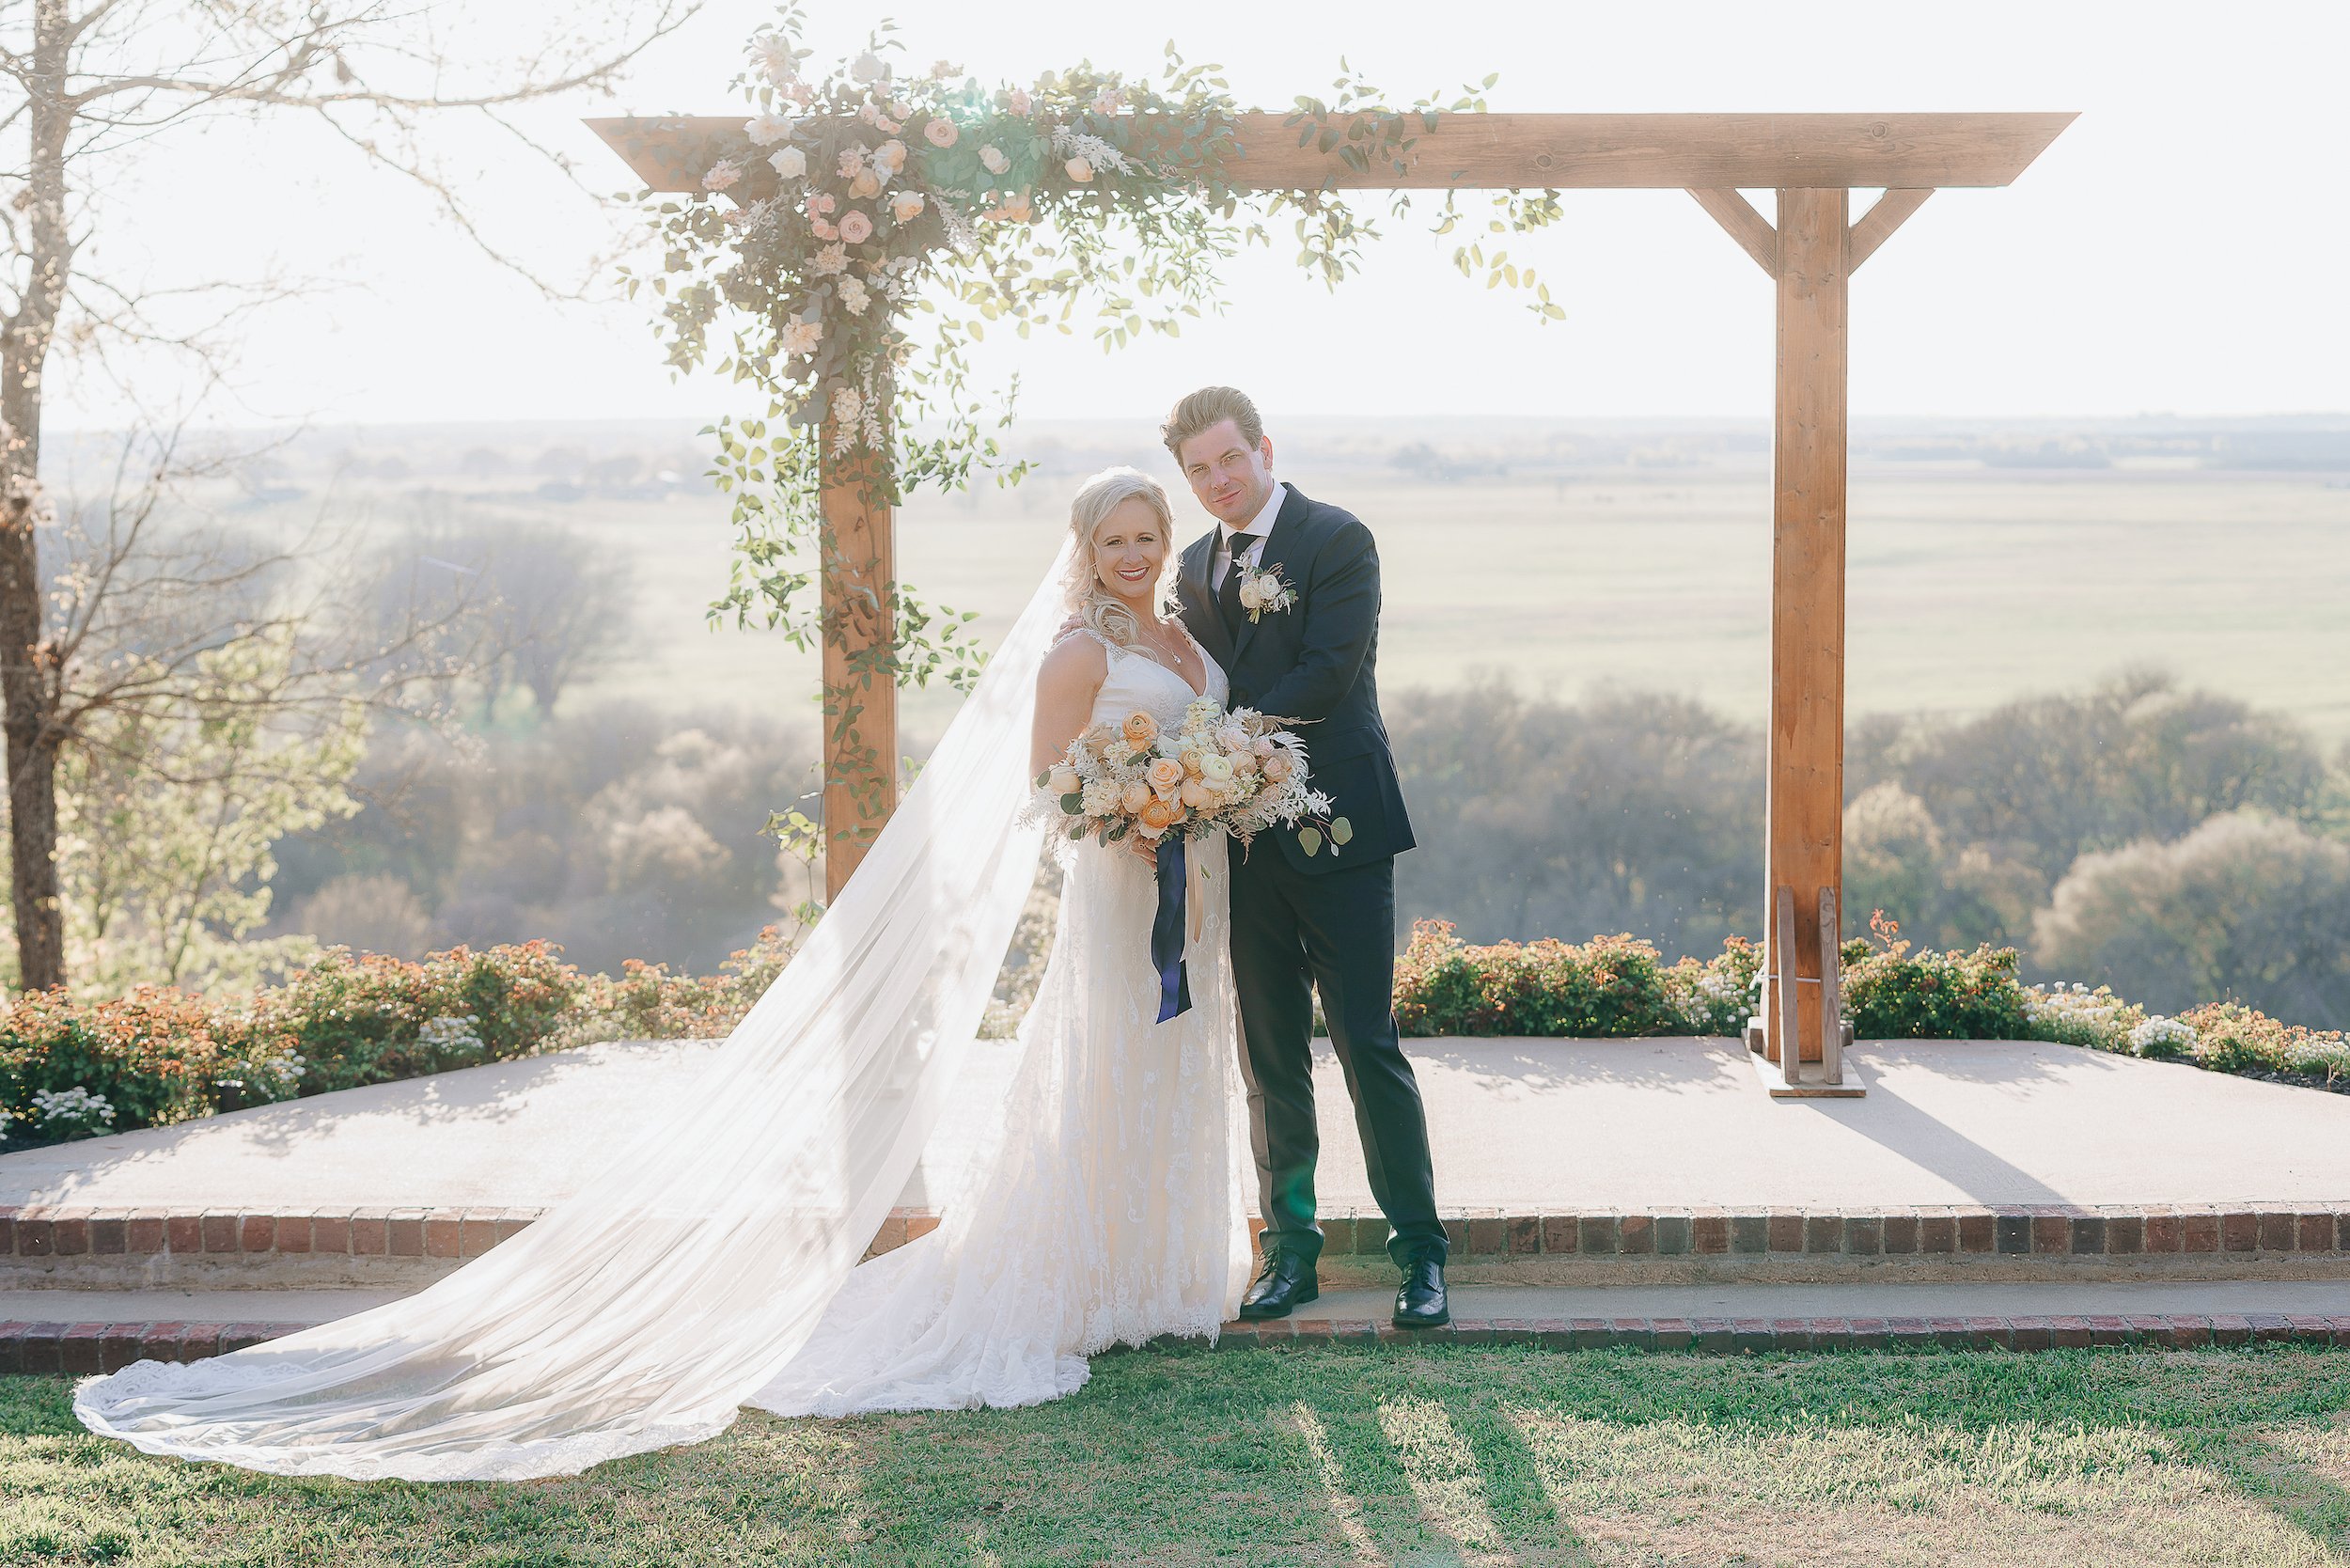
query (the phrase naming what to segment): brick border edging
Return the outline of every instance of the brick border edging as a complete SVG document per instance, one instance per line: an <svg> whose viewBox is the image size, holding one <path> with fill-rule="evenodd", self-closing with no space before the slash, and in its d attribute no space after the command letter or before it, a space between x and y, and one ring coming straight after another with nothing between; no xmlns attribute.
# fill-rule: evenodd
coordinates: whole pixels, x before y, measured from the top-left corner
<svg viewBox="0 0 2350 1568"><path fill-rule="evenodd" d="M2350 1348L2350 1316L2254 1315L2156 1314L1938 1318L1645 1318L1463 1321L1436 1329L1405 1330L1381 1320L1284 1320L1224 1325L1214 1350L1234 1351L1315 1345L1426 1344L1532 1346L1556 1351L1611 1349L1731 1355L1785 1352L1949 1349L2028 1352L2078 1348L2191 1349L2276 1343ZM70 1323L0 1323L0 1375L83 1375L113 1372L140 1359L189 1362L244 1349L301 1331L306 1325L290 1324ZM1182 1349L1198 1341L1161 1339L1149 1348Z"/></svg>
<svg viewBox="0 0 2350 1568"><path fill-rule="evenodd" d="M1881 1256L2094 1257L2350 1254L2350 1200L2321 1204L1923 1205L1868 1209L1671 1207L1597 1213L1509 1213L1497 1207L1457 1212L1443 1220L1456 1260L1538 1257ZM328 1207L296 1211L248 1211L0 1205L0 1257L325 1255L462 1261L479 1256L523 1230L545 1211L536 1208ZM1325 1257L1383 1256L1388 1232L1385 1218L1352 1211L1324 1217ZM935 1213L894 1208L872 1240L868 1255L888 1251L936 1228Z"/></svg>

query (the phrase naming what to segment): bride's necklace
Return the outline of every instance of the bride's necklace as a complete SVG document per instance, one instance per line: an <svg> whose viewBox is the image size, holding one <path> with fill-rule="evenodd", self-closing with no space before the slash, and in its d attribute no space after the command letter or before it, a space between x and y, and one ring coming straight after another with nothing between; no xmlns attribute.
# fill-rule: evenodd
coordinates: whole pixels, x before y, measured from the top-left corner
<svg viewBox="0 0 2350 1568"><path fill-rule="evenodd" d="M1191 683L1191 672L1185 667L1192 650L1180 623L1154 619L1151 622L1152 634L1138 636L1144 651L1153 659ZM1173 635L1167 635L1171 627Z"/></svg>

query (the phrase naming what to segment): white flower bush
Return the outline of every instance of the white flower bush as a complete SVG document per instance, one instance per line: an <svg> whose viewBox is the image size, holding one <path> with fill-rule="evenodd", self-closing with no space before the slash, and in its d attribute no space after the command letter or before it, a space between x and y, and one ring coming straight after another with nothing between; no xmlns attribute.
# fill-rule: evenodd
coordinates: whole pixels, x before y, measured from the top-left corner
<svg viewBox="0 0 2350 1568"><path fill-rule="evenodd" d="M40 1133L53 1136L76 1132L96 1133L111 1127L116 1119L116 1110L106 1097L79 1086L58 1090L36 1090L31 1099Z"/></svg>
<svg viewBox="0 0 2350 1568"><path fill-rule="evenodd" d="M2133 1019L2131 1009L2107 988L2060 982L2023 987L2023 1004L2026 1016L2034 1027L2034 1038L2114 1050L2126 1042Z"/></svg>
<svg viewBox="0 0 2350 1568"><path fill-rule="evenodd" d="M2138 1056L2154 1058L2168 1058L2191 1055L2198 1037L2195 1029L2183 1022L2167 1016L2155 1015L2146 1019L2129 1031L2128 1041L2131 1051Z"/></svg>
<svg viewBox="0 0 2350 1568"><path fill-rule="evenodd" d="M435 1017L427 1022L418 1032L418 1043L450 1055L478 1055L486 1053L487 1046L479 1035L477 1018L470 1014L447 1014Z"/></svg>

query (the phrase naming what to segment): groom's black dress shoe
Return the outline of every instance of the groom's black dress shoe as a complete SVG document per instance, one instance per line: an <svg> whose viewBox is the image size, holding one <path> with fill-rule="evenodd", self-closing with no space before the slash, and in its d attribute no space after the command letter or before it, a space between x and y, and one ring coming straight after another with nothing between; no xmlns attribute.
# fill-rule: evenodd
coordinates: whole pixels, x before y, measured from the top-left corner
<svg viewBox="0 0 2350 1568"><path fill-rule="evenodd" d="M1295 1308L1318 1298L1318 1282L1313 1263L1292 1251L1277 1250L1267 1255L1259 1273L1243 1298L1238 1313L1240 1321L1257 1321L1285 1317Z"/></svg>
<svg viewBox="0 0 2350 1568"><path fill-rule="evenodd" d="M1442 1259L1425 1252L1413 1257L1404 1264L1404 1277L1397 1295L1392 1320L1394 1325L1403 1328L1437 1327L1450 1323Z"/></svg>

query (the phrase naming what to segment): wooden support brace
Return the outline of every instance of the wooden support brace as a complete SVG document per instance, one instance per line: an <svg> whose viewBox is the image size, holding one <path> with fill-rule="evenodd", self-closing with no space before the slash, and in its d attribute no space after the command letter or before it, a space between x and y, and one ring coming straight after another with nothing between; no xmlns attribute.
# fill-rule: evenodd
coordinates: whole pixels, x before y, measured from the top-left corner
<svg viewBox="0 0 2350 1568"><path fill-rule="evenodd" d="M1821 1057L1825 1083L1834 1085L1842 1083L1842 1024L1841 1009L1841 936L1835 887L1823 886L1820 889L1818 913L1821 950Z"/></svg>
<svg viewBox="0 0 2350 1568"><path fill-rule="evenodd" d="M1888 189L1850 230L1847 273L1857 269L1890 235L1934 194L1931 188L1919 189Z"/></svg>
<svg viewBox="0 0 2350 1568"><path fill-rule="evenodd" d="M1778 275L1777 237L1773 227L1736 188L1691 188L1689 193L1768 274Z"/></svg>
<svg viewBox="0 0 2350 1568"><path fill-rule="evenodd" d="M1792 1086L1799 1083L1802 1054L1798 1042L1798 978L1796 968L1795 921L1793 888L1781 884L1776 893L1776 921L1770 957L1777 980L1778 1057L1783 1081Z"/></svg>

